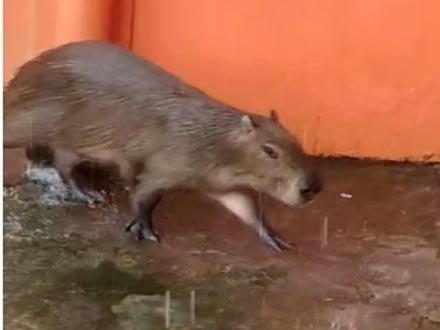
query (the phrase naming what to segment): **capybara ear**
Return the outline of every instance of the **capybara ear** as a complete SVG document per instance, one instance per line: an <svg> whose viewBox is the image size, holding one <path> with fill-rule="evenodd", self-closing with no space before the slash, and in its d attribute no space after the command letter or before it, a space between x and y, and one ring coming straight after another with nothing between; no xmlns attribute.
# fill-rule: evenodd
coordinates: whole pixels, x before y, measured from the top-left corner
<svg viewBox="0 0 440 330"><path fill-rule="evenodd" d="M249 133L255 130L256 126L255 122L254 121L250 115L246 114L241 117L241 127L243 132L245 133Z"/></svg>
<svg viewBox="0 0 440 330"><path fill-rule="evenodd" d="M277 112L275 110L271 109L270 111L270 115L269 116L272 121L277 122L279 121L279 118Z"/></svg>

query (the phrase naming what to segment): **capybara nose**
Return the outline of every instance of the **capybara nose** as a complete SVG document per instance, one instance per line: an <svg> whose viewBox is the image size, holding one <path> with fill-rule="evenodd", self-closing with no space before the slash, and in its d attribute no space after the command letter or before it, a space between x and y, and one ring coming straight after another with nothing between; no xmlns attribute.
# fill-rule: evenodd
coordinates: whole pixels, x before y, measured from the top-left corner
<svg viewBox="0 0 440 330"><path fill-rule="evenodd" d="M300 190L301 196L302 196L304 200L311 200L315 195L321 191L322 187L322 182L318 175L314 173L307 175L306 182L305 186Z"/></svg>

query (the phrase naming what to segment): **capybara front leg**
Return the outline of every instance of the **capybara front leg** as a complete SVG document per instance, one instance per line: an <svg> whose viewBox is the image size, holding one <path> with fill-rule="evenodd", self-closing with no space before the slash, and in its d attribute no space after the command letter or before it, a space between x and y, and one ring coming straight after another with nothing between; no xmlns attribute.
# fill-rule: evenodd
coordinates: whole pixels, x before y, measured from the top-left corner
<svg viewBox="0 0 440 330"><path fill-rule="evenodd" d="M146 239L155 242L160 242L160 238L159 234L155 231L152 220L152 215L155 208L160 201L161 197L160 193L153 193L148 197L144 200L140 201L138 196L134 198L135 218L126 228L126 232L132 233L136 239L141 240Z"/></svg>
<svg viewBox="0 0 440 330"><path fill-rule="evenodd" d="M267 223L264 215L262 215L259 221L260 221L260 228L257 228L257 231L262 241L274 249L278 251L282 251L286 249L291 249L292 245L284 241Z"/></svg>
<svg viewBox="0 0 440 330"><path fill-rule="evenodd" d="M226 193L222 193L208 194L213 198L218 201L242 221L254 229L257 233L262 241L276 251L282 251L291 247L288 243L281 239L267 224L264 216L258 217L254 205L250 197L243 193L237 192L228 192Z"/></svg>

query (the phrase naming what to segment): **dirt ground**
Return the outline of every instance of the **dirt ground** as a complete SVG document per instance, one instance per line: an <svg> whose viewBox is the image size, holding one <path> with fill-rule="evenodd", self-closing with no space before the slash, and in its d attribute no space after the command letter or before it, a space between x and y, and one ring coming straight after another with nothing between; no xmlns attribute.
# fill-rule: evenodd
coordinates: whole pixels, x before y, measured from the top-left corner
<svg viewBox="0 0 440 330"><path fill-rule="evenodd" d="M158 207L154 222L164 241L159 244L134 240L125 234L124 227L130 220L130 213L124 202L92 208L85 206L46 205L40 201L40 187L29 183L4 191L4 226L5 234L4 277L5 329L21 330L48 329L80 330L96 329L123 330L164 329L168 317L171 329L245 330L314 329L349 330L440 329L440 168L434 166L390 165L339 160L322 160L320 165L325 185L321 194L311 204L293 209L266 199L264 203L270 224L287 240L295 244L296 249L281 254L270 250L251 231L218 205L195 193L183 192L170 193Z"/></svg>

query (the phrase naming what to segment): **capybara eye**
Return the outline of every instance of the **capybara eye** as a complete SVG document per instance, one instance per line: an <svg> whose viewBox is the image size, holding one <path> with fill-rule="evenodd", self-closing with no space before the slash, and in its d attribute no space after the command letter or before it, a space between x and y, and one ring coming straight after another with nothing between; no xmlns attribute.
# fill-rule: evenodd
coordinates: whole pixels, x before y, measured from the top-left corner
<svg viewBox="0 0 440 330"><path fill-rule="evenodd" d="M278 153L271 147L267 145L263 145L263 147L262 147L264 152L270 157L274 159L278 158Z"/></svg>

